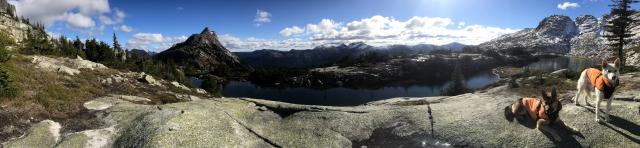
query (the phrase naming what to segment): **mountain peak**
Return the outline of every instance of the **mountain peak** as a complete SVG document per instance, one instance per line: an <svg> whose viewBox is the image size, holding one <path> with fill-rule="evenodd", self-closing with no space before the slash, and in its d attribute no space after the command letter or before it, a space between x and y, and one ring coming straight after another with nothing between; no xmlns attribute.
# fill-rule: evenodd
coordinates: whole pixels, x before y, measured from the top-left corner
<svg viewBox="0 0 640 148"><path fill-rule="evenodd" d="M554 36L558 37L565 36L572 36L576 34L578 30L577 31L577 27L575 23L570 17L561 15L553 15L543 19L536 28L535 31L540 33L543 35Z"/></svg>
<svg viewBox="0 0 640 148"><path fill-rule="evenodd" d="M205 27L201 33L199 34L204 34L211 33L211 32L208 27Z"/></svg>
<svg viewBox="0 0 640 148"><path fill-rule="evenodd" d="M175 62L177 65L185 67L185 72L187 75L218 74L225 74L226 70L235 71L243 71L250 70L250 67L241 64L237 57L234 55L221 44L214 32L210 31L207 26L200 34L192 34L187 40L172 47L156 55L155 57L162 60Z"/></svg>

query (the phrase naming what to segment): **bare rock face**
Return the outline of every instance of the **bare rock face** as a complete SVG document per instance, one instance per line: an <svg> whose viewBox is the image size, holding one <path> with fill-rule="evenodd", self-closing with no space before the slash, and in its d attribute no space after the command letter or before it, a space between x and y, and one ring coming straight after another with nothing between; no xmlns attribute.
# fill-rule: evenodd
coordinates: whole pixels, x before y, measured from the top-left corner
<svg viewBox="0 0 640 148"><path fill-rule="evenodd" d="M47 34L36 27L31 25L27 22L23 22L18 16L14 6L7 2L7 0L0 0L0 32L6 33L13 38L16 42L20 42L25 39L26 39L29 33L44 35ZM30 29L33 32L29 32Z"/></svg>
<svg viewBox="0 0 640 148"><path fill-rule="evenodd" d="M570 42L571 38L578 34L578 28L572 19L566 16L555 15L543 19L536 28L527 28L512 34L508 34L497 38L479 45L479 47L489 50L507 50L515 48L522 48L534 54L544 54L549 53L564 54L570 52Z"/></svg>
<svg viewBox="0 0 640 148"><path fill-rule="evenodd" d="M216 34L207 28L206 28L199 34L192 34L185 42L179 43L172 47L154 56L156 58L170 63L174 63L183 68L185 72L185 74L190 75L216 74L221 75L237 72L242 72L250 70L250 68L240 63L239 59L221 44Z"/></svg>
<svg viewBox="0 0 640 148"><path fill-rule="evenodd" d="M536 28L527 28L512 34L508 34L478 45L480 48L488 50L507 50L517 48L525 49L534 54L566 54L576 56L580 56L606 58L615 56L614 52L609 49L605 36L604 38L606 23L612 20L610 16L604 15L600 18L590 15L584 15L576 17L575 22L566 16L555 15L543 19ZM626 48L632 48L640 43L640 16L640 12L636 12L631 17L633 21L629 30L635 35L631 37L631 42Z"/></svg>

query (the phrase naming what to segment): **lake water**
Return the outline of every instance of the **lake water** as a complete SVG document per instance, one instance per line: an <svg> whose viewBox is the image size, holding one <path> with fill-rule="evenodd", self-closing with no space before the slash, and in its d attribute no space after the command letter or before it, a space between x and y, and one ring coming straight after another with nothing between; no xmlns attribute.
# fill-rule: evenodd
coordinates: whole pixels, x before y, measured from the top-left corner
<svg viewBox="0 0 640 148"><path fill-rule="evenodd" d="M423 97L440 95L440 93L450 82L435 84L412 85L404 86L387 86L375 89L358 89L341 87L325 89L317 89L298 87L277 88L275 87L261 87L246 81L230 81L222 90L221 95L228 97L245 97L265 99L292 103L301 104L342 106L357 105L373 101L397 97ZM539 70L549 72L567 68L574 71L579 71L597 63L593 60L589 59L562 57L552 57L550 58L542 58L538 61L527 65L526 67L532 70ZM472 89L480 89L497 82L500 78L489 70L466 77L467 86ZM197 80L193 83L198 83Z"/></svg>

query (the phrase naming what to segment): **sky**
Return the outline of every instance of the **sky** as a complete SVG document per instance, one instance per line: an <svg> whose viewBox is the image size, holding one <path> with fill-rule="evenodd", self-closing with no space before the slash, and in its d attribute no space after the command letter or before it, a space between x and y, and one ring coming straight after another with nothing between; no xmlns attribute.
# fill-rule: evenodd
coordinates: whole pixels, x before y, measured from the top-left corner
<svg viewBox="0 0 640 148"><path fill-rule="evenodd" d="M552 15L564 15L574 18L581 15L593 15L599 17L609 12L611 0L8 0L16 6L18 15L28 18L32 21L42 23L47 27L47 32L53 36L63 35L70 38L78 37L82 39L94 38L111 44L113 33L117 35L119 43L130 49L141 49L157 52L170 48L174 44L186 40L188 36L202 31L204 27L208 27L217 34L224 46L232 51L249 51L263 49L289 50L294 49L309 49L322 44L335 43L363 42L376 46L399 44L413 45L418 44L433 44L440 45L455 42L471 45L475 45L508 33L512 33L525 28L533 28L545 17Z"/></svg>

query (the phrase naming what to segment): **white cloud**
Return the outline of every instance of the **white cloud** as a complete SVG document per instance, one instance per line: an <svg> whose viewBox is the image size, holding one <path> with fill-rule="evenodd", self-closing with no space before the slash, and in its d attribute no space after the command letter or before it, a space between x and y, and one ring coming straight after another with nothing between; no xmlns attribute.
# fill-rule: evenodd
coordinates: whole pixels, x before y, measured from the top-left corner
<svg viewBox="0 0 640 148"><path fill-rule="evenodd" d="M186 36L182 36L168 37L161 35L163 34L155 33L136 33L127 41L126 46L127 48L134 49L143 49L156 52L159 52L163 50L167 49L177 43L185 41L187 38Z"/></svg>
<svg viewBox="0 0 640 148"><path fill-rule="evenodd" d="M16 11L18 15L27 18L29 18L32 23L41 23L47 27L50 27L57 22L61 22L63 26L73 29L79 32L85 33L90 36L103 33L104 29L108 25L114 25L121 24L126 16L125 12L117 8L111 9L108 0L9 0L10 3L16 6Z"/></svg>
<svg viewBox="0 0 640 148"><path fill-rule="evenodd" d="M289 49L307 49L311 47L317 46L323 43L319 41L311 41L305 40L298 38L294 38L283 40L277 40L263 39L252 37L243 39L227 34L219 36L220 41L224 47L232 51L249 51L263 49L280 49L284 50Z"/></svg>
<svg viewBox="0 0 640 148"><path fill-rule="evenodd" d="M556 6L560 9L565 10L571 8L576 8L581 6L577 3L571 2L565 2L560 4L559 4Z"/></svg>
<svg viewBox="0 0 640 148"><path fill-rule="evenodd" d="M519 31L515 29L494 27L479 25L469 25L464 22L455 22L448 18L432 17L420 17L416 16L404 21L395 19L396 18L376 15L371 17L353 21L346 23L336 22L330 19L322 19L318 24L307 24L305 28L295 29L296 26L285 28L279 32L281 36L288 37L293 36L297 38L306 38L305 42L312 42L307 44L302 44L298 43L297 45L315 45L324 43L341 42L353 42L362 41L368 44L379 46L398 44L405 44L409 45L420 44L445 44L453 42L459 42L465 44L475 45L492 39L502 35ZM272 47L276 48L278 46L268 46L260 48ZM300 30L306 30L302 33ZM313 48L313 46L309 46L308 48Z"/></svg>
<svg viewBox="0 0 640 148"><path fill-rule="evenodd" d="M125 25L121 25L121 26L116 28L115 26L114 29L114 30L118 30L122 32L128 33L133 31L133 28L129 26Z"/></svg>
<svg viewBox="0 0 640 148"><path fill-rule="evenodd" d="M116 8L114 11L113 16L111 17L105 15L101 15L97 18L104 24L109 25L119 24L122 23L125 17L126 17L126 13L122 11L121 10Z"/></svg>
<svg viewBox="0 0 640 148"><path fill-rule="evenodd" d="M466 23L464 22L458 22L458 28L462 28L462 27L466 26Z"/></svg>
<svg viewBox="0 0 640 148"><path fill-rule="evenodd" d="M47 26L51 25L56 21L74 21L72 26L90 26L86 18L92 19L90 16L110 12L108 0L39 0L12 0L8 2L15 4L18 15L31 19L32 21L42 23ZM75 17L70 19L69 17Z"/></svg>
<svg viewBox="0 0 640 148"><path fill-rule="evenodd" d="M313 33L329 33L336 32L335 28L338 27L339 24L335 23L336 22L330 19L323 19L317 24L308 24L307 27L307 31Z"/></svg>
<svg viewBox="0 0 640 148"><path fill-rule="evenodd" d="M69 14L65 15L67 19L67 23L70 28L79 29L83 29L90 28L95 26L95 22L90 17L77 13L73 14Z"/></svg>
<svg viewBox="0 0 640 148"><path fill-rule="evenodd" d="M271 19L270 19L272 15L269 12L261 10L257 10L254 20L255 25L257 26L261 26L263 24L271 22Z"/></svg>
<svg viewBox="0 0 640 148"><path fill-rule="evenodd" d="M287 37L294 35L300 34L304 33L304 29L301 28L297 26L291 26L293 27L288 27L284 29L279 32L280 34L281 35Z"/></svg>

